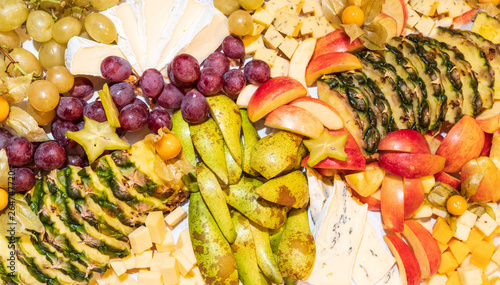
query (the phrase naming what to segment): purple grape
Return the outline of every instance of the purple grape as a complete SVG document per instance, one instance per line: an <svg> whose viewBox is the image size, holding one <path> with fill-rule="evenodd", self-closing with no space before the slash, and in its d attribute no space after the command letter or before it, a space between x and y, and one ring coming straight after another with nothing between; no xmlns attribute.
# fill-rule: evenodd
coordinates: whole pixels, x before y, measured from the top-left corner
<svg viewBox="0 0 500 285"><path fill-rule="evenodd" d="M84 127L85 123L83 120L81 121L77 124L76 125L78 129L78 130L82 130Z"/></svg>
<svg viewBox="0 0 500 285"><path fill-rule="evenodd" d="M3 149L6 145L7 141L12 137L13 137L13 134L11 132L4 128L0 128L0 149Z"/></svg>
<svg viewBox="0 0 500 285"><path fill-rule="evenodd" d="M179 88L191 88L194 86L194 82L183 82L175 78L175 77L173 74L173 72L169 64L168 71L168 76L171 83L175 86Z"/></svg>
<svg viewBox="0 0 500 285"><path fill-rule="evenodd" d="M156 69L147 69L142 75L139 82L142 90L145 95L151 98L156 98L162 92L164 85L164 80L162 74Z"/></svg>
<svg viewBox="0 0 500 285"><path fill-rule="evenodd" d="M84 98L89 96L93 94L94 92L94 87L92 81L87 78L83 77L75 77L74 82L74 84L72 88L69 92L70 92L71 96L78 98Z"/></svg>
<svg viewBox="0 0 500 285"><path fill-rule="evenodd" d="M246 78L250 83L255 84L261 84L265 82L270 78L270 74L271 74L269 65L265 62L261 60L252 60L246 64L244 68L244 74Z"/></svg>
<svg viewBox="0 0 500 285"><path fill-rule="evenodd" d="M22 166L28 163L32 159L34 150L32 143L28 139L24 137L18 136L12 136L7 142L5 147L6 153L8 160L8 164L12 166Z"/></svg>
<svg viewBox="0 0 500 285"><path fill-rule="evenodd" d="M155 108L150 112L149 117L147 121L147 124L150 131L156 134L157 134L159 129L163 127L167 127L170 130L172 127L172 122L170 114L165 110L160 108Z"/></svg>
<svg viewBox="0 0 500 285"><path fill-rule="evenodd" d="M135 97L134 90L133 86L130 83L126 82L122 82L114 84L109 88L110 94L118 110L120 110L124 107L129 104L133 101Z"/></svg>
<svg viewBox="0 0 500 285"><path fill-rule="evenodd" d="M183 119L189 123L195 124L203 122L207 118L209 109L208 103L206 99L200 92L194 90L187 93L184 97L181 104L181 112Z"/></svg>
<svg viewBox="0 0 500 285"><path fill-rule="evenodd" d="M148 118L148 114L147 109L139 104L133 104L128 105L121 110L119 114L119 121L121 126L125 131L132 132L140 130L147 122Z"/></svg>
<svg viewBox="0 0 500 285"><path fill-rule="evenodd" d="M246 79L242 71L237 69L232 69L225 73L223 77L224 82L223 83L223 88L225 92L229 95L234 95L232 96L239 94L246 85Z"/></svg>
<svg viewBox="0 0 500 285"><path fill-rule="evenodd" d="M135 98L131 104L137 104L144 108L146 111L147 113L148 108L149 108L147 104L143 101L138 98Z"/></svg>
<svg viewBox="0 0 500 285"><path fill-rule="evenodd" d="M99 122L103 122L107 121L107 118L102 103L99 101L95 101L90 103L86 106L85 107L83 111L83 115L88 118Z"/></svg>
<svg viewBox="0 0 500 285"><path fill-rule="evenodd" d="M77 144L76 142L70 139L65 135L67 131L75 132L79 130L78 126L75 123L61 120L56 120L52 123L51 130L52 134L55 140L58 142L63 146L68 148L72 148L76 146Z"/></svg>
<svg viewBox="0 0 500 285"><path fill-rule="evenodd" d="M85 163L84 159L81 156L73 154L67 156L66 161L67 165L77 166L78 167L82 167L82 168L86 166Z"/></svg>
<svg viewBox="0 0 500 285"><path fill-rule="evenodd" d="M203 69L202 68L200 76L197 83L197 88L202 94L207 95L213 95L217 93L222 89L223 85L223 75L215 69L211 67L207 67Z"/></svg>
<svg viewBox="0 0 500 285"><path fill-rule="evenodd" d="M56 113L58 117L64 120L69 121L74 121L78 119L82 116L83 112L84 106L81 99L72 97L61 97L58 105L56 108Z"/></svg>
<svg viewBox="0 0 500 285"><path fill-rule="evenodd" d="M49 171L55 169L62 167L66 159L66 152L62 146L58 142L54 141L50 141L42 144L38 147L34 155L35 165L40 169Z"/></svg>
<svg viewBox="0 0 500 285"><path fill-rule="evenodd" d="M184 95L179 89L172 84L165 84L163 90L157 99L157 104L161 106L162 107L169 109L179 109Z"/></svg>
<svg viewBox="0 0 500 285"><path fill-rule="evenodd" d="M13 181L12 186L15 191L19 193L25 192L33 188L33 187L35 183L35 176L32 170L28 168L24 167L19 167L21 168L13 168L10 170L14 173L12 174L13 178Z"/></svg>
<svg viewBox="0 0 500 285"><path fill-rule="evenodd" d="M222 43L222 49L225 55L230 58L233 59L241 59L245 54L245 47L243 42L240 38L235 36L230 35L225 38L224 39Z"/></svg>
<svg viewBox="0 0 500 285"><path fill-rule="evenodd" d="M171 69L174 76L176 80L186 83L194 82L199 78L200 74L200 66L197 60L192 56L188 54L180 54L175 57L171 63Z"/></svg>
<svg viewBox="0 0 500 285"><path fill-rule="evenodd" d="M130 63L125 59L121 57L115 56L107 56L101 63L100 67L101 73L105 79L114 82L118 82L123 81L130 77L132 73L132 67Z"/></svg>
<svg viewBox="0 0 500 285"><path fill-rule="evenodd" d="M214 52L211 54L205 59L203 64L205 68L208 67L212 67L216 69L219 73L223 74L227 72L230 68L230 64L229 60L226 55L220 52Z"/></svg>

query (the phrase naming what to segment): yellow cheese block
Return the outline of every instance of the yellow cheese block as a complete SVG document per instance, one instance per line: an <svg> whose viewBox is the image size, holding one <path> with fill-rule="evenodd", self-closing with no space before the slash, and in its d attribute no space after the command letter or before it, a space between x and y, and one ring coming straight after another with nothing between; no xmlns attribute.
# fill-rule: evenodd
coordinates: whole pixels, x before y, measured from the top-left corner
<svg viewBox="0 0 500 285"><path fill-rule="evenodd" d="M146 226L141 226L135 230L130 234L129 235L129 240L132 249L135 254L139 254L151 248L152 246L152 242L149 230Z"/></svg>
<svg viewBox="0 0 500 285"><path fill-rule="evenodd" d="M154 211L149 213L145 221L145 225L149 230L151 238L152 243L161 243L165 238L167 231L162 211Z"/></svg>
<svg viewBox="0 0 500 285"><path fill-rule="evenodd" d="M303 35L307 35L312 34L312 33L315 28L315 27L319 26L318 21L319 18L317 17L312 16L310 17L306 17L302 19L302 24L300 32Z"/></svg>
<svg viewBox="0 0 500 285"><path fill-rule="evenodd" d="M194 265L197 265L197 262L193 248L191 243L185 243L180 249L184 254L189 261Z"/></svg>
<svg viewBox="0 0 500 285"><path fill-rule="evenodd" d="M269 26L269 27L264 35L264 42L269 48L276 49L284 42L285 38L276 29L273 25Z"/></svg>
<svg viewBox="0 0 500 285"><path fill-rule="evenodd" d="M267 1L263 6L266 11L272 15L277 11L282 8L290 4L288 2L287 0L269 0L271 1Z"/></svg>
<svg viewBox="0 0 500 285"><path fill-rule="evenodd" d="M266 10L262 8L258 8L254 13L252 16L254 22L263 26L266 28L269 27L274 19L273 17L273 13L270 13Z"/></svg>
<svg viewBox="0 0 500 285"><path fill-rule="evenodd" d="M245 47L245 53L248 54L253 54L257 50L260 48L264 48L265 47L264 42L261 36L259 35L255 35L257 36L244 36L242 39L243 42Z"/></svg>
<svg viewBox="0 0 500 285"><path fill-rule="evenodd" d="M453 236L453 232L452 230L444 218L440 217L439 216L434 225L433 230L432 236L438 241L445 244L449 242L449 241Z"/></svg>
<svg viewBox="0 0 500 285"><path fill-rule="evenodd" d="M312 36L315 38L320 38L333 31L334 31L334 29L329 22L325 17L319 17L318 19L317 26L313 28Z"/></svg>
<svg viewBox="0 0 500 285"><path fill-rule="evenodd" d="M177 240L176 247L177 248L182 248L184 244L189 243L191 243L189 231L189 229L184 229L180 234Z"/></svg>
<svg viewBox="0 0 500 285"><path fill-rule="evenodd" d="M457 271L453 271L448 277L448 279L446 283L446 285L464 285L461 282Z"/></svg>
<svg viewBox="0 0 500 285"><path fill-rule="evenodd" d="M491 258L492 261L496 263L496 264L500 266L500 246L497 246L495 251L492 257Z"/></svg>
<svg viewBox="0 0 500 285"><path fill-rule="evenodd" d="M454 257L451 252L447 251L445 251L442 255L440 267L439 266L438 273L441 274L447 274L447 275L453 272L458 266L457 260Z"/></svg>
<svg viewBox="0 0 500 285"><path fill-rule="evenodd" d="M472 267L462 267L457 270L461 283L465 285L481 284L482 282L482 272L480 269Z"/></svg>
<svg viewBox="0 0 500 285"><path fill-rule="evenodd" d="M261 60L265 62L271 67L274 65L274 61L276 60L277 56L277 51L273 49L263 48L259 48L255 53L253 59L256 60Z"/></svg>
<svg viewBox="0 0 500 285"><path fill-rule="evenodd" d="M442 243L438 241L437 242L439 247L442 254L447 248L448 250L448 244L446 243Z"/></svg>
<svg viewBox="0 0 500 285"><path fill-rule="evenodd" d="M139 285L162 285L162 277L160 273L159 272L140 270L137 276Z"/></svg>
<svg viewBox="0 0 500 285"><path fill-rule="evenodd" d="M467 246L471 251L475 250L476 246L478 245L480 241L482 241L484 237L485 237L483 233L475 227L473 227L466 242L465 243Z"/></svg>
<svg viewBox="0 0 500 285"><path fill-rule="evenodd" d="M298 42L295 38L291 37L286 37L284 41L279 45L279 48L287 58L291 59L299 43Z"/></svg>
<svg viewBox="0 0 500 285"><path fill-rule="evenodd" d="M149 250L148 250L136 255L136 268L150 268L151 266L152 259L153 255L153 251Z"/></svg>
<svg viewBox="0 0 500 285"><path fill-rule="evenodd" d="M265 27L262 25L257 23L253 23L253 28L251 32L248 34L251 36L262 35L260 34L264 31Z"/></svg>
<svg viewBox="0 0 500 285"><path fill-rule="evenodd" d="M185 255L180 249L178 249L172 253L172 256L175 257L176 260L179 268L180 273L184 276L186 276L189 272L194 266L195 265L191 262L189 260Z"/></svg>
<svg viewBox="0 0 500 285"><path fill-rule="evenodd" d="M130 255L126 257L122 258L122 260L124 264L126 269L128 270L135 269L136 267L136 258L132 250Z"/></svg>
<svg viewBox="0 0 500 285"><path fill-rule="evenodd" d="M469 253L470 251L468 247L462 242L457 239L453 238L454 239L451 239L449 243L448 242L450 252L451 252L459 264L461 264L465 259Z"/></svg>
<svg viewBox="0 0 500 285"><path fill-rule="evenodd" d="M164 285L174 285L179 283L180 278L180 274L178 266L175 258L170 256L171 257L166 257L163 261L161 265L160 271L163 278Z"/></svg>
<svg viewBox="0 0 500 285"><path fill-rule="evenodd" d="M170 253L168 252L161 253L157 252L156 251L153 255L153 257L151 263L150 271L155 271L160 272L161 270L161 266L165 258L170 257Z"/></svg>
<svg viewBox="0 0 500 285"><path fill-rule="evenodd" d="M274 62L274 64L271 68L271 76L272 78L280 76L288 76L288 74L290 63L287 59L284 59L283 57L277 56Z"/></svg>
<svg viewBox="0 0 500 285"><path fill-rule="evenodd" d="M302 24L302 22L300 18L295 15L289 14L281 14L283 15L276 16L274 21L274 25L277 30L282 33L288 36L295 37L297 36L301 28Z"/></svg>
<svg viewBox="0 0 500 285"><path fill-rule="evenodd" d="M473 251L472 252L470 260L470 263L478 267L483 270L485 270L489 263L493 254L495 251L495 246L485 241L480 241Z"/></svg>
<svg viewBox="0 0 500 285"><path fill-rule="evenodd" d="M119 276L125 273L127 270L123 261L124 260L118 259L111 259L110 261L110 265L113 270L117 276Z"/></svg>
<svg viewBox="0 0 500 285"><path fill-rule="evenodd" d="M172 253L174 250L175 252L175 246L174 239L172 233L173 232L168 231L162 243L154 245L156 246L156 250L161 253L166 253L164 252Z"/></svg>
<svg viewBox="0 0 500 285"><path fill-rule="evenodd" d="M166 216L165 219L166 224L172 229L177 225L185 218L187 217L187 213L181 207L177 207L177 208Z"/></svg>

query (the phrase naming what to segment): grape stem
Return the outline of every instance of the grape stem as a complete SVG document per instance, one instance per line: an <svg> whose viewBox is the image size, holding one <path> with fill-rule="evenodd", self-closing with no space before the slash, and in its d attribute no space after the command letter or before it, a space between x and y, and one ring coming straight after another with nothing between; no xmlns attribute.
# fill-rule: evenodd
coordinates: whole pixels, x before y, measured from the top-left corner
<svg viewBox="0 0 500 285"><path fill-rule="evenodd" d="M7 66L5 71L8 75L10 77L14 77L7 71L9 67L9 66L13 64L15 69L19 70L22 74L24 76L28 74L19 66L19 62L15 61L5 49L1 46L0 47L0 52L9 59L10 63Z"/></svg>

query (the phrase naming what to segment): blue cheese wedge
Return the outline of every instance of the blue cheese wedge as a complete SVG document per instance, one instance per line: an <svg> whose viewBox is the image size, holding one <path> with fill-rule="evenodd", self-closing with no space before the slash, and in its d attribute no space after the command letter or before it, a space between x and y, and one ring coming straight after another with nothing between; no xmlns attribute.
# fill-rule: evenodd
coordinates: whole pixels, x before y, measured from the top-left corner
<svg viewBox="0 0 500 285"><path fill-rule="evenodd" d="M399 285L401 284L401 280L398 271L397 266L393 266L393 268L375 285Z"/></svg>

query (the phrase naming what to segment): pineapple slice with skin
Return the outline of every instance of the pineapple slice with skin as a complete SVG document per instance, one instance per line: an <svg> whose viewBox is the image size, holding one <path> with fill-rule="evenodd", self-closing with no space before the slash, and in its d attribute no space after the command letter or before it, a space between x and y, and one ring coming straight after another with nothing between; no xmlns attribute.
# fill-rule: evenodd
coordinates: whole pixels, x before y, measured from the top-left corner
<svg viewBox="0 0 500 285"><path fill-rule="evenodd" d="M489 40L495 44L500 44L500 21L497 19L489 16L484 12L480 12L476 17L473 24L471 31L476 33Z"/></svg>

